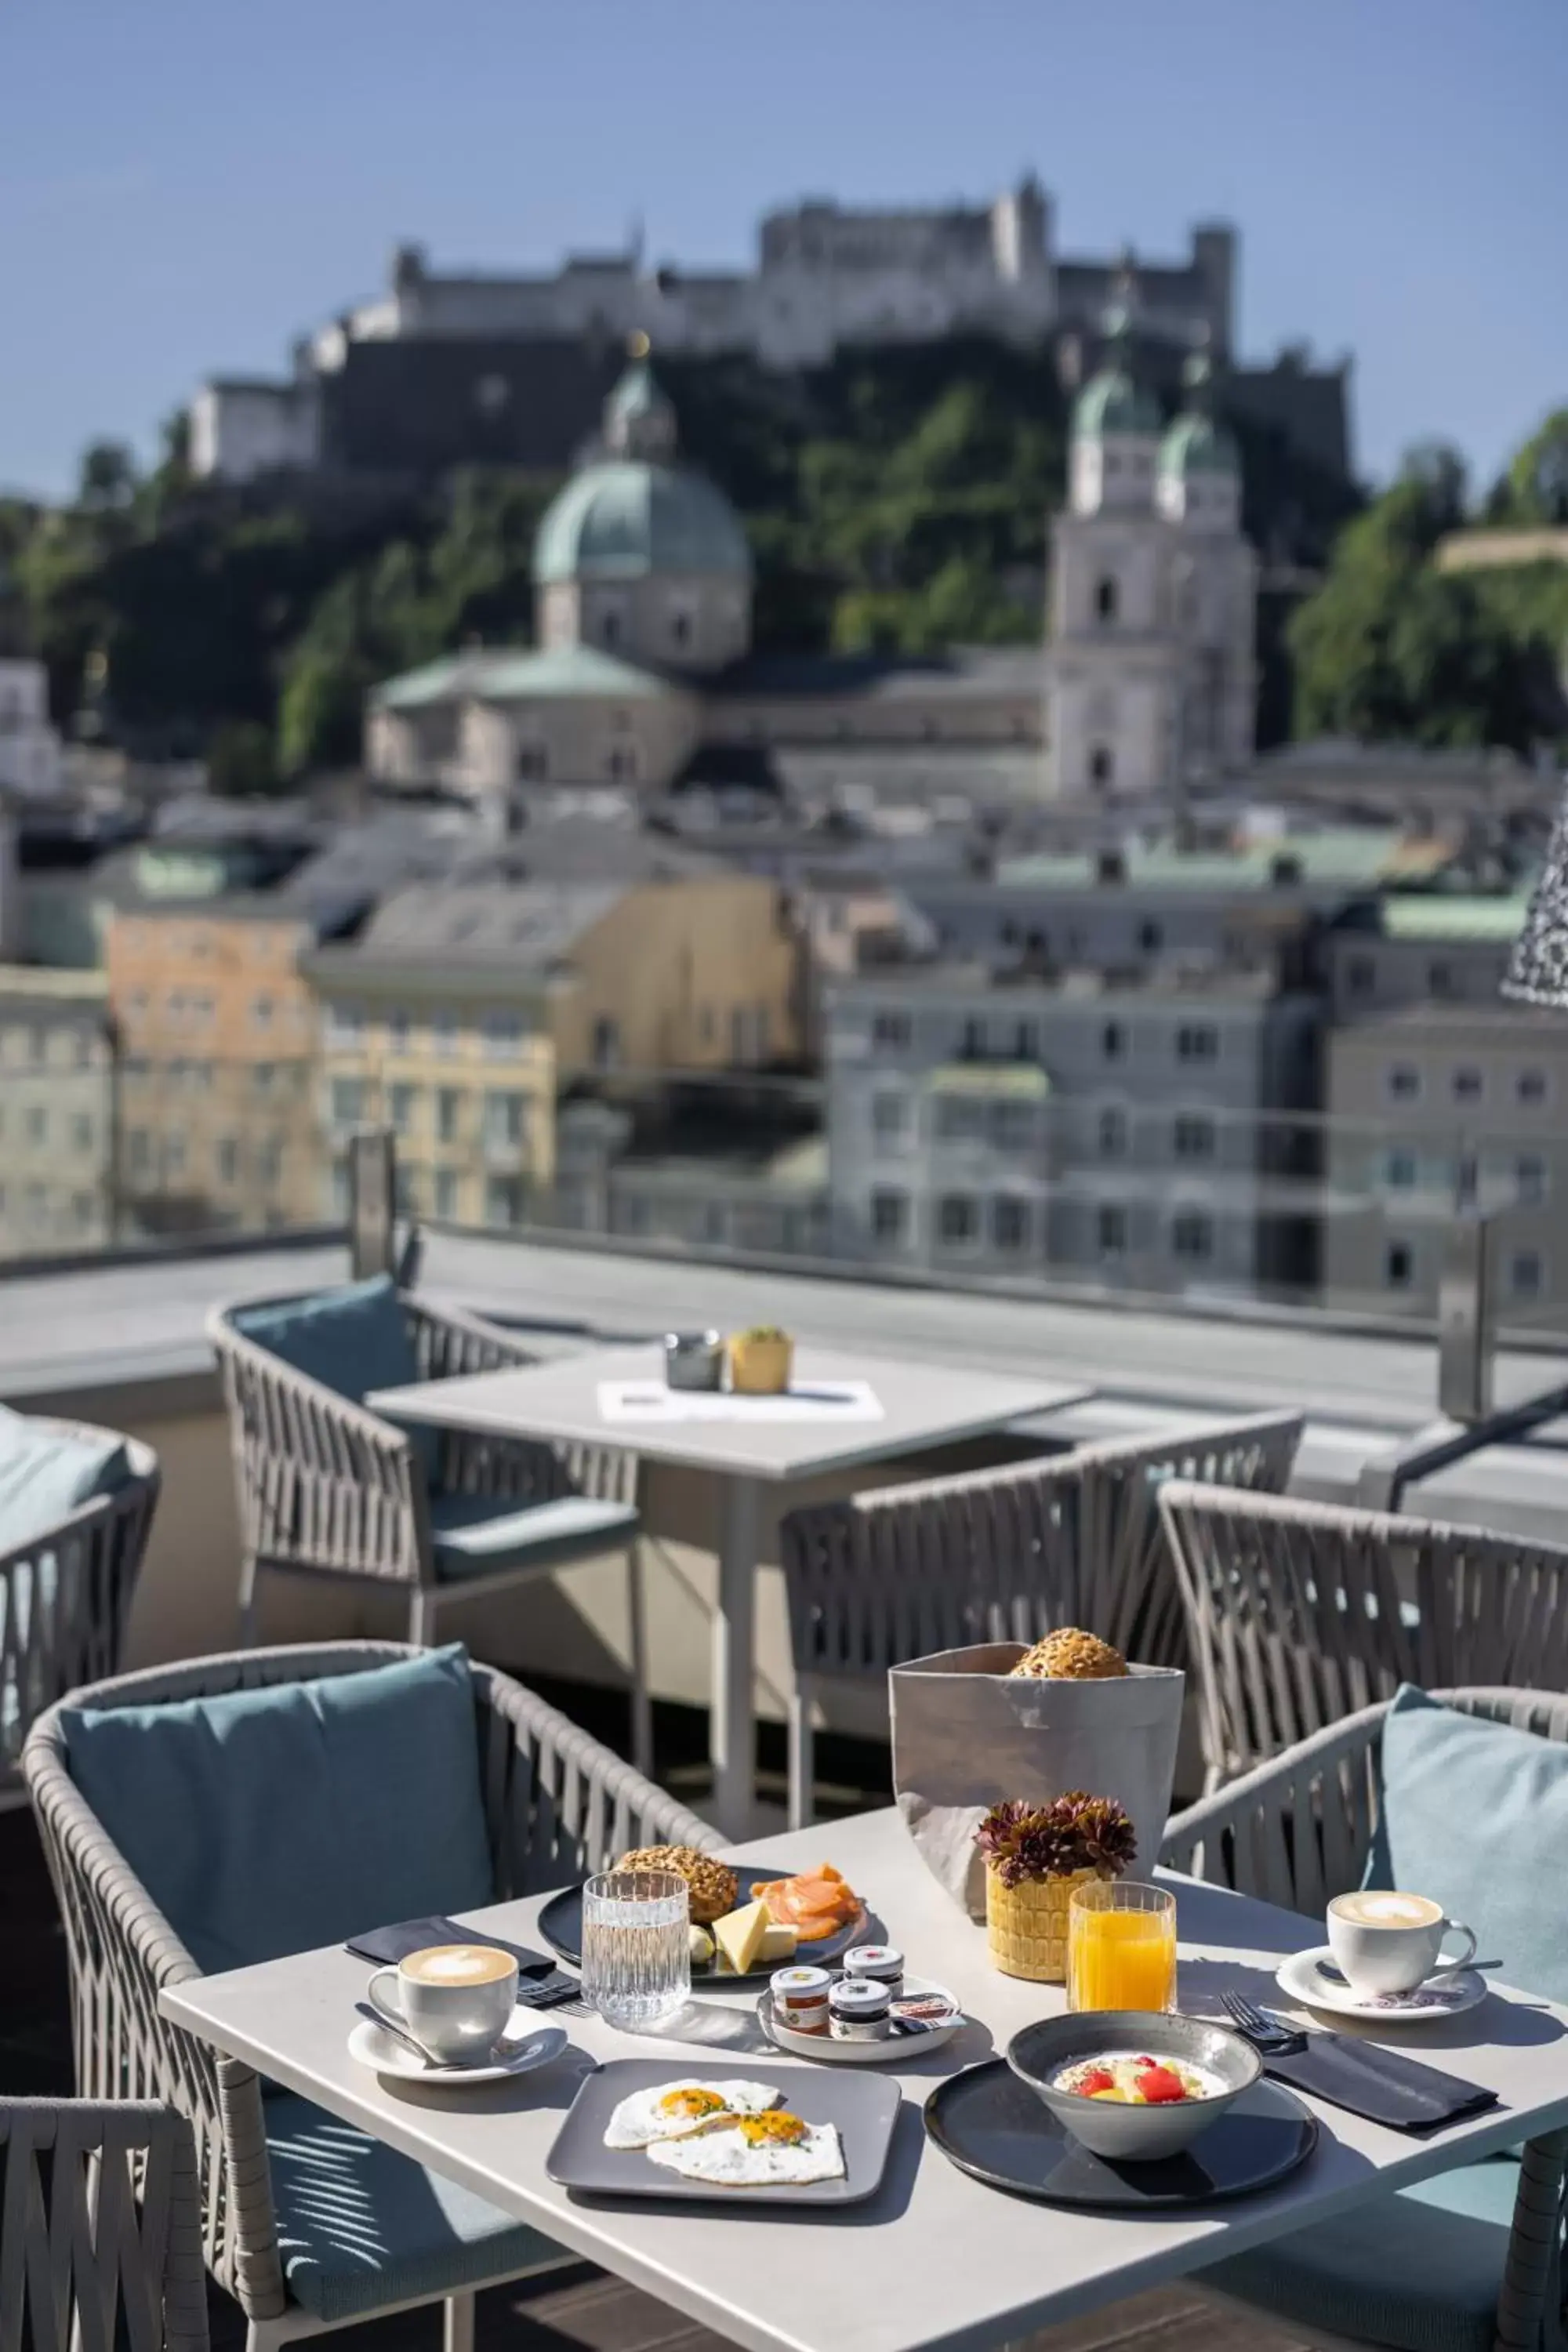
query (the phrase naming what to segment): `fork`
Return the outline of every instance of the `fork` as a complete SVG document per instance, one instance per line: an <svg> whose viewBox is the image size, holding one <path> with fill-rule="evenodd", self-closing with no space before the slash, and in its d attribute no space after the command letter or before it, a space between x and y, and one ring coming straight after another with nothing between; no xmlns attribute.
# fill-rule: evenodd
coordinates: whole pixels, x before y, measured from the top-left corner
<svg viewBox="0 0 1568 2352"><path fill-rule="evenodd" d="M1226 1990L1220 1993L1221 2004L1239 2032L1264 2055L1292 2055L1306 2048L1308 2034L1236 1992Z"/></svg>

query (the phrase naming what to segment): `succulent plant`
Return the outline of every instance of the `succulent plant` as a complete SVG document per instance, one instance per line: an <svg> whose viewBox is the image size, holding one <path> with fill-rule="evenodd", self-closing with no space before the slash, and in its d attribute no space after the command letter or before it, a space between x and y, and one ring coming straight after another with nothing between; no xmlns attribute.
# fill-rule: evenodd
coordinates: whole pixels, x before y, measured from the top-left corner
<svg viewBox="0 0 1568 2352"><path fill-rule="evenodd" d="M748 1328L735 1336L743 1342L767 1342L772 1343L783 1341L789 1336L779 1327L760 1325Z"/></svg>
<svg viewBox="0 0 1568 2352"><path fill-rule="evenodd" d="M988 1864L1006 1887L1090 1869L1108 1879L1121 1874L1136 1858L1135 1832L1130 1817L1118 1801L1073 1790L1042 1805L1011 1800L993 1807L976 1830L975 1840Z"/></svg>

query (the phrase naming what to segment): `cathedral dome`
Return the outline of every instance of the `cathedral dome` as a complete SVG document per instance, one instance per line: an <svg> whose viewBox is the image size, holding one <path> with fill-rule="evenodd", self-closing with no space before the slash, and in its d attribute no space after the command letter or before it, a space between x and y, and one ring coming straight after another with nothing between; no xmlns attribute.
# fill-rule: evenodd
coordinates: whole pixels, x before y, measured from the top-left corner
<svg viewBox="0 0 1568 2352"><path fill-rule="evenodd" d="M588 466L567 484L542 517L534 548L533 572L539 584L576 579L630 580L658 574L751 576L752 560L744 535L731 504L715 487L696 474L637 459L614 459Z"/></svg>
<svg viewBox="0 0 1568 2352"><path fill-rule="evenodd" d="M538 584L579 580L627 581L659 575L751 578L752 556L741 524L727 498L707 478L675 463L675 410L639 351L605 403L605 455L582 467L558 494L542 519L534 547L533 573Z"/></svg>

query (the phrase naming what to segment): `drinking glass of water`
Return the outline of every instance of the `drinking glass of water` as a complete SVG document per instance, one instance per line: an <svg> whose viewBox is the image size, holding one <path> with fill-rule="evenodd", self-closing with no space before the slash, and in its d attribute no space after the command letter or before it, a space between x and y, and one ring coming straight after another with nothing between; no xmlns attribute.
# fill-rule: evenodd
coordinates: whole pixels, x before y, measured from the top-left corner
<svg viewBox="0 0 1568 2352"><path fill-rule="evenodd" d="M647 2032L672 2019L690 1996L689 1887L674 1872L620 1869L589 1878L583 1889L582 1986L584 2001L611 2025L628 2032Z"/></svg>

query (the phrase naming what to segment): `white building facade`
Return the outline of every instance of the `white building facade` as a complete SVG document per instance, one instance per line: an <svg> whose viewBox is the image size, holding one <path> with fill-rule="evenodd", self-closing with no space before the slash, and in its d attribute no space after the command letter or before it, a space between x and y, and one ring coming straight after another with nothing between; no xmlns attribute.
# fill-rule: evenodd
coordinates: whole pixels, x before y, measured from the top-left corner
<svg viewBox="0 0 1568 2352"><path fill-rule="evenodd" d="M61 782L61 738L49 720L47 674L43 664L30 659L0 657L0 787L28 797L46 797L58 792Z"/></svg>
<svg viewBox="0 0 1568 2352"><path fill-rule="evenodd" d="M1120 354L1081 394L1074 414L1067 509L1055 522L1046 674L1046 731L1050 787L1058 797L1141 803L1245 767L1254 749L1257 559L1241 529L1241 475L1235 443L1207 413L1206 368L1201 361L1190 368L1191 404L1166 431L1152 396L1137 384Z"/></svg>

